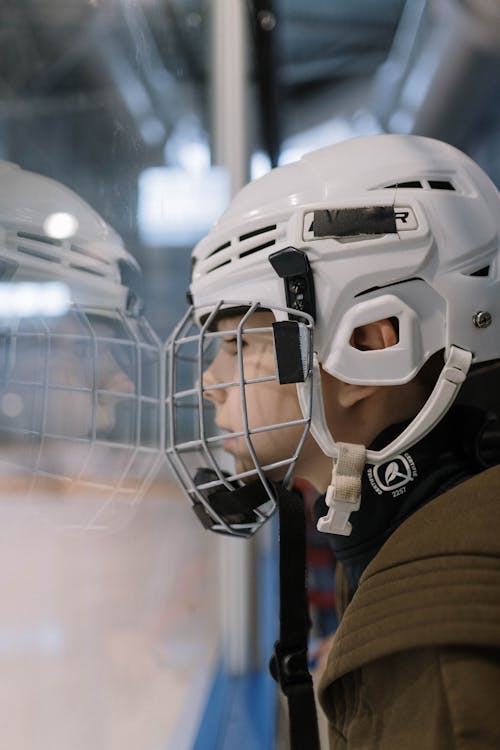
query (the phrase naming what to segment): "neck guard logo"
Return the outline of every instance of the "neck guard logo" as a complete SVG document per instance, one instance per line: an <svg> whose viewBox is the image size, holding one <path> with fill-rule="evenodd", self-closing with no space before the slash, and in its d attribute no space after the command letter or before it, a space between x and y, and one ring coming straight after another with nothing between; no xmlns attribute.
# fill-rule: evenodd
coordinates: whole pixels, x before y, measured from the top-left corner
<svg viewBox="0 0 500 750"><path fill-rule="evenodd" d="M408 452L403 455L399 455L387 463L377 466L370 467L367 472L370 483L375 492L380 495L385 492L389 492L396 497L406 492L406 486L414 480L418 474L414 460Z"/></svg>

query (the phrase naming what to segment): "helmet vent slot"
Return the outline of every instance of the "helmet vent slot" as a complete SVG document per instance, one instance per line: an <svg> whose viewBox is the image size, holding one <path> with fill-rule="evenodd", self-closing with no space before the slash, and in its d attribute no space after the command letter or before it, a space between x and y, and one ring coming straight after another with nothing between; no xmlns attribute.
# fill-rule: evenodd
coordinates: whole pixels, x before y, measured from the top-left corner
<svg viewBox="0 0 500 750"><path fill-rule="evenodd" d="M94 253L85 248L72 244L71 246L71 250L76 253L92 259L97 260L108 265L111 265L109 260Z"/></svg>
<svg viewBox="0 0 500 750"><path fill-rule="evenodd" d="M222 245L216 248L216 249L209 253L207 257L211 257L221 251L230 247L231 243L232 242L227 242Z"/></svg>
<svg viewBox="0 0 500 750"><path fill-rule="evenodd" d="M107 275L106 274L100 271L76 264L70 262L69 267L74 269L80 271L96 276L100 277L104 277Z"/></svg>
<svg viewBox="0 0 500 750"><path fill-rule="evenodd" d="M272 225L262 228L260 228L244 234L239 237L240 242L262 234L272 231L276 230L277 226L276 224Z"/></svg>
<svg viewBox="0 0 500 750"><path fill-rule="evenodd" d="M384 186L386 189L393 188L418 188L422 189L424 187L420 181L405 181L407 182L402 182Z"/></svg>
<svg viewBox="0 0 500 750"><path fill-rule="evenodd" d="M210 273L212 271L214 271L230 263L231 261L232 260L227 260L215 266L208 271L206 272Z"/></svg>
<svg viewBox="0 0 500 750"><path fill-rule="evenodd" d="M47 252L42 252L44 251L34 247L29 247L18 245L16 250L20 253L34 257L43 260L55 263L60 263L60 259L51 255Z"/></svg>
<svg viewBox="0 0 500 750"><path fill-rule="evenodd" d="M274 232L278 228L276 224L260 228L244 234L239 237L240 243L255 237L259 237L270 232ZM266 242L262 242L257 245L240 252L238 257L243 258L264 249L275 245L276 239L271 239Z"/></svg>
<svg viewBox="0 0 500 750"><path fill-rule="evenodd" d="M428 178L423 182L419 180L413 180L385 185L384 189L396 188L401 189L409 188L416 189L427 189L438 190L455 191L456 189L451 181L444 179L434 179Z"/></svg>
<svg viewBox="0 0 500 750"><path fill-rule="evenodd" d="M212 259L217 253L222 253L219 263L215 257L214 259L215 265L211 265L205 269L205 273L211 273L236 260L244 258L258 252L274 246L277 240L277 233L278 225L274 224L258 228L245 233L216 247L215 249L209 251L205 257L205 260Z"/></svg>
<svg viewBox="0 0 500 750"><path fill-rule="evenodd" d="M57 247L62 247L62 241L57 239L48 237L45 235L41 235L24 232L17 232L17 236L21 239L25 239L43 243L47 245L51 245Z"/></svg>
<svg viewBox="0 0 500 750"><path fill-rule="evenodd" d="M490 268L490 266L485 266L469 274L468 275L472 277L485 277L489 276Z"/></svg>
<svg viewBox="0 0 500 750"><path fill-rule="evenodd" d="M239 257L242 258L252 254L258 251L266 248L275 245L276 241L274 239L267 242L254 247L244 251L239 254Z"/></svg>
<svg viewBox="0 0 500 750"><path fill-rule="evenodd" d="M444 180L428 180L430 188L432 189L445 190L449 190L454 191L455 189L453 185L450 181Z"/></svg>

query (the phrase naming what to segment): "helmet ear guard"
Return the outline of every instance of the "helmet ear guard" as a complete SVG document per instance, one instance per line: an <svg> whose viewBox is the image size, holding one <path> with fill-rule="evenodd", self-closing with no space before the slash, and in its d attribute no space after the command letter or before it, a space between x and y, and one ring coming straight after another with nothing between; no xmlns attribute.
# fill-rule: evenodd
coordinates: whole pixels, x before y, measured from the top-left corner
<svg viewBox="0 0 500 750"><path fill-rule="evenodd" d="M319 356L322 367L329 373L346 382L363 385L394 385L409 382L417 373L430 356L446 346L444 335L444 324L446 317L446 306L444 301L424 280L415 279L379 289L358 297L352 306L347 309L333 330L333 337L329 338L324 335ZM356 328L376 321L394 318L398 320L398 341L394 346L378 350L361 351L350 344L351 337Z"/></svg>

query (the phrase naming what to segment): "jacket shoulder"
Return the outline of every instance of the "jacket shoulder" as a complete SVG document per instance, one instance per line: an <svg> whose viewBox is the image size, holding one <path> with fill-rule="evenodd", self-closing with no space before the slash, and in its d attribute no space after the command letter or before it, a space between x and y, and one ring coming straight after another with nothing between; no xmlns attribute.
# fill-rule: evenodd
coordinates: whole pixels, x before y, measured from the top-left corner
<svg viewBox="0 0 500 750"><path fill-rule="evenodd" d="M370 663L339 680L322 694L323 706L329 719L330 747L339 750L350 748L357 750L421 750L454 750L474 747L483 750L496 750L500 745L500 715L498 709L498 686L500 682L500 658L498 650L454 647L428 647L394 654Z"/></svg>
<svg viewBox="0 0 500 750"><path fill-rule="evenodd" d="M410 649L440 646L500 647L500 541L498 530L500 523L500 465L483 472L440 496L408 518L392 535L363 574L358 588L345 613L336 635L326 672L330 681L376 659Z"/></svg>
<svg viewBox="0 0 500 750"><path fill-rule="evenodd" d="M380 572L413 560L442 555L478 553L484 555L500 556L500 538L497 532L500 519L500 464L480 473L447 491L424 506L408 518L390 537L364 573L362 580Z"/></svg>

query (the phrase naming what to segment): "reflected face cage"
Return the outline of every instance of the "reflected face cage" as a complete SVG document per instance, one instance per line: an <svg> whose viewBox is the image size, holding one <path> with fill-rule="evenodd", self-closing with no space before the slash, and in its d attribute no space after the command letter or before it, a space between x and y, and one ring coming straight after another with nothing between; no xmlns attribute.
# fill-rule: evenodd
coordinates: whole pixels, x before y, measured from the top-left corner
<svg viewBox="0 0 500 750"><path fill-rule="evenodd" d="M288 485L309 431L312 403L313 318L294 309L263 307L260 303L221 301L209 310L191 307L174 330L166 345L166 457L202 524L218 533L247 537L256 532L275 510L277 489L280 484ZM295 415L281 416L275 408L283 388L292 389L295 399L296 382L301 382L304 392L303 409ZM263 312L267 314L267 322L258 324ZM270 312L275 321L269 323Z"/></svg>
<svg viewBox="0 0 500 750"><path fill-rule="evenodd" d="M116 310L99 314L74 306L64 316L9 319L0 322L0 470L5 487L14 495L35 503L35 510L46 509L49 522L66 529L89 531L113 531L124 525L154 477L161 453L161 345L144 317L132 318ZM50 495L51 504L37 502L40 495Z"/></svg>

